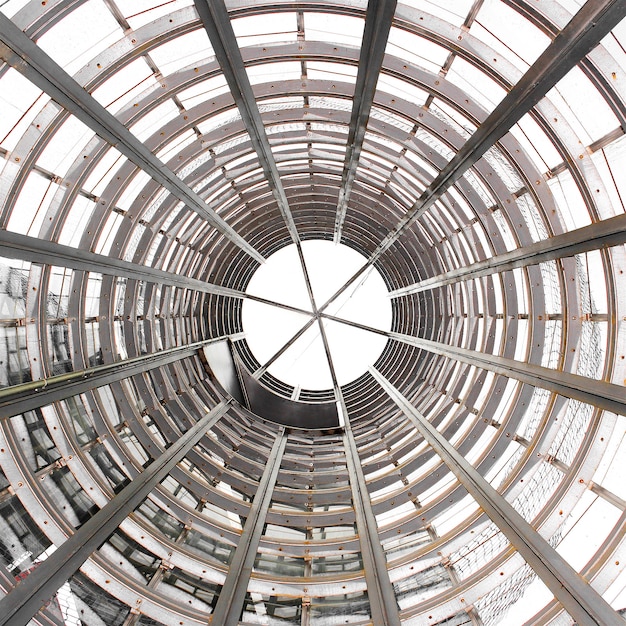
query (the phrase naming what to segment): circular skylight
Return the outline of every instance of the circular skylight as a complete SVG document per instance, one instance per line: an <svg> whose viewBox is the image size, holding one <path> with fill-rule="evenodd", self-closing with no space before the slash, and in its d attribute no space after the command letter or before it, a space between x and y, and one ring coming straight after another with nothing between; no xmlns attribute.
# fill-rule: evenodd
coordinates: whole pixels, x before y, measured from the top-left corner
<svg viewBox="0 0 626 626"><path fill-rule="evenodd" d="M334 386L320 327L322 323L328 341L329 353L339 385L344 385L359 377L378 359L388 339L384 336L326 318L327 315L388 332L391 324L391 304L385 284L378 271L372 267L358 280L325 307L326 302L365 264L365 258L350 247L323 240L313 240L302 242L303 254L312 289L315 306L319 310L316 316L307 288L306 282L296 246L290 245L273 254L255 273L247 289L248 294L270 300L278 305L271 305L249 300L244 300L242 313L243 325L249 346L257 360L264 366L271 361L266 371L289 385L303 389L328 389ZM299 308L301 312L279 308L281 304ZM295 337L308 322L310 327L300 336ZM287 346L278 359L272 358Z"/></svg>

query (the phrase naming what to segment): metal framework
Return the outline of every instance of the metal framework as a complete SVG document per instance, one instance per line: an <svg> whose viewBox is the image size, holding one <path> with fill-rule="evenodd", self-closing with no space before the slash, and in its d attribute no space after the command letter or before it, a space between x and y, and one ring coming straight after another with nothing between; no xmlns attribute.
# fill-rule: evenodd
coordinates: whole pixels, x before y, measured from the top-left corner
<svg viewBox="0 0 626 626"><path fill-rule="evenodd" d="M602 598L550 545L455 449L430 423L424 416L420 413L383 377L372 368L372 374L401 410L412 422L424 438L434 449L458 480L479 503L492 520L506 536L576 621L580 624L594 624L601 625L616 620L615 612Z"/></svg>
<svg viewBox="0 0 626 626"><path fill-rule="evenodd" d="M227 224L190 188L186 185L151 152L121 123L94 99L87 94L70 76L36 45L6 17L0 14L0 28L2 47L0 57L5 62L17 68L30 80L107 141L181 201L205 219L219 232L232 241L259 263L264 263L264 258Z"/></svg>
<svg viewBox="0 0 626 626"><path fill-rule="evenodd" d="M0 600L2 611L0 619L2 624L26 625L58 589L118 527L123 520L141 503L160 481L165 478L185 455L220 419L229 408L230 399L216 406L206 415L201 418L169 448L160 455L141 475L136 478L68 539L12 593Z"/></svg>
<svg viewBox="0 0 626 626"><path fill-rule="evenodd" d="M376 88L391 25L397 3L393 1L385 1L369 0L355 86L343 174L338 203L334 237L335 243L340 243L342 229L357 169Z"/></svg>
<svg viewBox="0 0 626 626"><path fill-rule="evenodd" d="M209 619L209 623L222 624L226 626L235 626L239 623L249 580L271 500L272 494L277 478L287 441L284 428L280 430L269 456L253 502L246 520L238 547L236 551L214 612Z"/></svg>
<svg viewBox="0 0 626 626"><path fill-rule="evenodd" d="M496 626L511 607L524 623L622 624L626 601L626 499L619 463L624 451L626 321L626 225L623 170L626 67L626 41L617 27L626 15L626 3L618 0L587 2L572 16L565 4L520 0L459 5L434 0L425 8L390 0L149 3L138 13L127 2L7 1L0 5L0 93L8 105L0 121L0 585L0 624L115 625L219 624L324 626L330 624ZM272 254L295 245L308 303L247 292L254 273ZM384 336L386 348L359 378L340 385L333 326L360 333L354 343ZM360 288L376 270L386 285L393 312L390 328L330 308ZM332 268L324 295L304 259L308 239L351 246L365 259L359 271ZM313 389L279 380L274 365L319 340L317 347L333 387ZM251 300L262 304L285 324L268 359L251 351L242 311ZM310 428L287 428L282 411L310 417ZM335 402L339 426L330 429L315 420ZM533 593L537 577L555 596L548 604ZM289 321L288 313L307 314L307 323Z"/></svg>

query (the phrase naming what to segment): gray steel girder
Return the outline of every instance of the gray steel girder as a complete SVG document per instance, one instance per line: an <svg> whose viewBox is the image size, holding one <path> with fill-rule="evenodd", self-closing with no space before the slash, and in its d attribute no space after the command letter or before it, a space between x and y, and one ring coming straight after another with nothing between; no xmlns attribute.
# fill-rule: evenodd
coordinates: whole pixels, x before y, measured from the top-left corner
<svg viewBox="0 0 626 626"><path fill-rule="evenodd" d="M461 281L485 276L496 273L529 266L607 247L619 245L626 243L626 213L559 235L483 260L423 280L417 283L390 292L389 296L394 298L444 286Z"/></svg>
<svg viewBox="0 0 626 626"><path fill-rule="evenodd" d="M582 626L606 626L626 623L596 591L568 563L513 507L446 439L400 392L376 370L371 366L370 373L441 458L449 469L477 502L546 585L570 615Z"/></svg>
<svg viewBox="0 0 626 626"><path fill-rule="evenodd" d="M365 21L365 25L354 92L352 110L341 187L339 193L334 239L335 243L340 243L342 230L364 140L365 134L390 30L397 2L393 0L369 0Z"/></svg>
<svg viewBox="0 0 626 626"><path fill-rule="evenodd" d="M98 547L104 543L118 527L148 495L154 488L207 432L227 411L232 400L221 402L187 431L137 477L84 524L45 561L34 570L0 601L0 626L26 626L48 600L81 566Z"/></svg>
<svg viewBox="0 0 626 626"><path fill-rule="evenodd" d="M221 233L260 264L264 263L264 257L230 226L195 192L150 151L143 143L96 100L49 56L28 37L5 15L0 14L0 58L8 63L113 146L191 209L199 214Z"/></svg>
<svg viewBox="0 0 626 626"><path fill-rule="evenodd" d="M288 437L284 427L281 427L270 453L251 506L236 550L216 606L208 621L216 626L236 626L239 622L260 539L262 535L274 488L277 479Z"/></svg>

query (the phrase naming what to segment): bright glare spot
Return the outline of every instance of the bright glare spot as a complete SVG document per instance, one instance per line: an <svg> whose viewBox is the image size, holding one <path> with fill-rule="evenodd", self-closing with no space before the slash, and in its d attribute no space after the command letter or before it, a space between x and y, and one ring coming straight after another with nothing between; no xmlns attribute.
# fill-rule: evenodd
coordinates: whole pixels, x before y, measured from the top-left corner
<svg viewBox="0 0 626 626"><path fill-rule="evenodd" d="M256 271L247 289L248 293L276 302L300 308L308 312L301 314L247 300L243 302L242 319L247 341L255 357L263 365L283 347L312 317L312 307L295 245L290 245L274 254ZM304 389L327 389L333 386L327 358L318 324L316 320L311 327L300 337L269 367L268 372L285 383ZM365 258L349 247L322 240L304 241L302 246L316 304L319 309L365 263ZM386 337L325 319L323 321L338 382L342 386L359 377L377 360L387 341ZM385 331L390 329L392 312L384 281L376 269L371 268L325 309L328 314Z"/></svg>

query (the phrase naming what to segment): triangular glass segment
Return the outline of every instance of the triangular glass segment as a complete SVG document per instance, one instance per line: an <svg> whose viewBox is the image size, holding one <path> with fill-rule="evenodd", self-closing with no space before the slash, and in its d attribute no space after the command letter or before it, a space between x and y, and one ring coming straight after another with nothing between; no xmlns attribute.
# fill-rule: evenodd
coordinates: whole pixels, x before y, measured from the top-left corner
<svg viewBox="0 0 626 626"><path fill-rule="evenodd" d="M350 279L353 274L365 264L366 260L363 256L347 246L337 245L330 241L322 240L303 241L303 251L317 306L322 306L340 288Z"/></svg>
<svg viewBox="0 0 626 626"><path fill-rule="evenodd" d="M296 246L290 244L270 256L263 265L259 267L253 276L246 290L250 295L259 296L277 303L285 304L312 312L311 304Z"/></svg>
<svg viewBox="0 0 626 626"><path fill-rule="evenodd" d="M333 387L328 361L317 321L313 326L306 331L268 370L272 375L289 384L303 388L315 390L328 389Z"/></svg>
<svg viewBox="0 0 626 626"><path fill-rule="evenodd" d="M367 371L368 367L374 364L384 348L387 341L386 337L343 324L328 320L323 320L337 378L340 385L345 384L357 378Z"/></svg>
<svg viewBox="0 0 626 626"><path fill-rule="evenodd" d="M278 307L252 301L246 299L242 308L242 321L246 334L246 339L251 351L262 366L277 353L309 320L310 316L282 309Z"/></svg>

